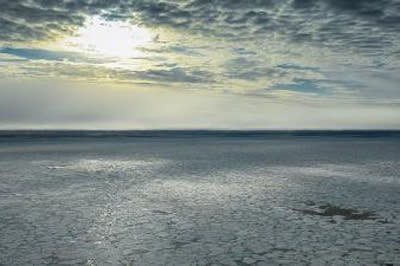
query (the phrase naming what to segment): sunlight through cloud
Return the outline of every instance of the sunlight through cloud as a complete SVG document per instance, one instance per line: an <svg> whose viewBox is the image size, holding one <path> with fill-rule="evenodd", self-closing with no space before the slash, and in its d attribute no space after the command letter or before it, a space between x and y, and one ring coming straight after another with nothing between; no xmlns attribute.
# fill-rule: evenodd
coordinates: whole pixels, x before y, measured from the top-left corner
<svg viewBox="0 0 400 266"><path fill-rule="evenodd" d="M67 40L67 43L77 49L82 50L88 53L100 54L104 56L115 57L129 57L140 56L143 54L137 49L140 48L145 47L151 43L152 39L152 35L150 31L144 28L125 22L107 21L98 17L94 17L88 20L83 28L79 29L75 36Z"/></svg>

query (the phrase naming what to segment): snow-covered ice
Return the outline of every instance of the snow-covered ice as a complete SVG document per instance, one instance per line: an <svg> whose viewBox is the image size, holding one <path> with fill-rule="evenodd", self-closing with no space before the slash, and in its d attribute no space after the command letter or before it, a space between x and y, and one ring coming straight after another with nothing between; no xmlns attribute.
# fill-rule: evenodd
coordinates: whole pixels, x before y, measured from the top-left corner
<svg viewBox="0 0 400 266"><path fill-rule="evenodd" d="M309 138L292 137L240 138L217 137L173 138L86 138L32 139L21 141L0 140L0 265L243 265L400 265L400 138L359 138L322 136Z"/></svg>

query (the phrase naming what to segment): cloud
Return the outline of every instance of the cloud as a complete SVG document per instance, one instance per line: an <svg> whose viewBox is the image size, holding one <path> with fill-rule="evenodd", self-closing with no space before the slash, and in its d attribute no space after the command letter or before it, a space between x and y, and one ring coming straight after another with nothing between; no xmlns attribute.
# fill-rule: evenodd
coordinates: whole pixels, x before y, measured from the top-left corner
<svg viewBox="0 0 400 266"><path fill-rule="evenodd" d="M186 69L179 67L174 67L169 69L153 69L145 71L136 71L132 73L135 78L139 79L150 80L155 81L166 82L199 83L209 83L213 82L213 74L209 72L201 70L192 69Z"/></svg>
<svg viewBox="0 0 400 266"><path fill-rule="evenodd" d="M314 42L321 42L326 45L340 37L342 42L348 44L354 41L377 41L385 45L384 39L375 37L389 37L389 34L399 34L400 12L400 3L395 0L373 0L369 1L357 0L286 0L282 1L272 0L239 1L212 1L192 0L175 2L175 1L148 0L92 1L87 0L73 1L21 0L13 1L2 0L0 4L2 8L1 31L3 38L47 38L49 29L60 32L69 31L68 25L82 26L86 15L100 14L110 19L133 18L140 22L151 26L164 25L191 31L198 31L219 36L230 36L234 38L253 37L255 33L277 33L294 40ZM373 32L374 27L380 30Z"/></svg>
<svg viewBox="0 0 400 266"><path fill-rule="evenodd" d="M23 64L16 69L17 73L13 73L10 71L1 71L10 74L18 74L23 79L45 79L51 77L60 78L70 80L82 80L98 82L110 82L125 83L140 84L144 86L157 84L166 87L171 87L171 84L179 83L186 84L210 84L215 83L214 74L205 70L194 68L176 66L175 64L163 64L159 66L145 70L137 70L109 67L103 64L81 63L77 63L60 60L50 57L46 57L47 61L38 61L34 60L30 62L16 61ZM35 58L43 59L45 56L38 56L35 52ZM26 55L26 57L31 58L31 56Z"/></svg>
<svg viewBox="0 0 400 266"><path fill-rule="evenodd" d="M397 44L393 38L393 34L399 36L400 8L399 4L396 0L348 1L319 0L311 1L250 1L194 1L180 2L138 1L126 4L130 9L139 14L141 22L151 25L165 25L186 30L230 39L239 40L246 38L261 38L273 34L277 34L282 38L288 41L307 42L317 46L324 46L343 49L350 44L354 50L361 53L371 53L371 49L387 49L392 46L398 48Z"/></svg>
<svg viewBox="0 0 400 266"><path fill-rule="evenodd" d="M268 78L281 77L287 74L278 68L269 67L267 66L263 66L263 63L258 60L246 58L247 57L238 57L229 60L224 64L226 76L231 79L238 79L252 81L257 80L261 78Z"/></svg>
<svg viewBox="0 0 400 266"><path fill-rule="evenodd" d="M302 66L294 64L288 63L284 63L286 64L280 64L275 67L283 69L301 70L305 70L318 71L319 69L318 67Z"/></svg>
<svg viewBox="0 0 400 266"><path fill-rule="evenodd" d="M181 55L192 56L198 57L196 56L202 56L203 54L197 51L196 52L197 47L194 48L179 44L171 44L173 45L168 45L162 46L157 49L153 49L144 47L140 48L141 51L155 53L161 53L159 54L168 53L177 54Z"/></svg>
<svg viewBox="0 0 400 266"><path fill-rule="evenodd" d="M86 55L83 55L79 53L72 52L58 51L54 51L42 49L15 48L9 47L0 48L0 53L12 55L29 60L41 60L56 61L60 61L81 62L94 63L107 62L103 59L101 60L99 59L94 59L90 58Z"/></svg>
<svg viewBox="0 0 400 266"><path fill-rule="evenodd" d="M21 1L23 0L12 1L2 0L0 3L0 7L2 11L2 16L0 19L0 38L4 41L17 41L36 40L51 39L55 38L61 34L71 34L74 27L83 25L85 18L81 11L77 10L70 10L69 11L64 1L58 1L59 4L51 3L51 1Z"/></svg>
<svg viewBox="0 0 400 266"><path fill-rule="evenodd" d="M375 58L382 62L391 57L393 62L398 59L400 32L400 3L396 0L373 0L369 1L357 0L286 0L280 1L272 0L239 1L193 0L181 1L151 0L137 0L101 1L82 0L76 1L20 0L12 1L0 0L2 15L0 19L0 41L15 41L46 40L62 35L71 35L77 27L81 27L88 16L99 15L111 20L126 20L152 27L168 27L192 34L200 33L206 35L238 42L253 40L253 42L274 41L290 44L306 43L318 47L325 47L337 52L347 51ZM197 55L196 51L191 51L182 46L170 46L171 51L177 53ZM245 48L239 46L234 48L238 52ZM251 49L247 49L246 53L255 53Z"/></svg>
<svg viewBox="0 0 400 266"><path fill-rule="evenodd" d="M326 88L322 87L321 86L318 82L310 80L298 79L293 83L287 84L278 84L268 89L271 90L276 90L291 91L307 93L316 93L318 94L327 92Z"/></svg>
<svg viewBox="0 0 400 266"><path fill-rule="evenodd" d="M285 100L286 107L290 109L293 104L307 106L319 101L331 101L332 110L343 102L358 105L354 110L369 110L368 105L396 105L400 100L399 81L397 77L400 70L400 2L396 0L257 0L250 1L190 0L183 1L163 0L78 0L74 1L66 0L0 0L0 78L62 78L68 80L82 80L100 83L106 82L127 83L136 86L167 88L180 92L192 87L203 93L213 92L236 97L231 103L237 104L239 98L261 98L265 100ZM93 58L88 54L58 49L55 41L76 34L93 17L111 21L124 21L137 25L155 34L147 46L138 49L138 56L124 57L111 61L102 56ZM257 110L243 109L257 117ZM276 113L277 117L284 119L285 114ZM266 110L262 104L258 104L261 110ZM251 120L251 115L242 117ZM5 93L0 92L0 99ZM0 86L4 86L0 79Z"/></svg>

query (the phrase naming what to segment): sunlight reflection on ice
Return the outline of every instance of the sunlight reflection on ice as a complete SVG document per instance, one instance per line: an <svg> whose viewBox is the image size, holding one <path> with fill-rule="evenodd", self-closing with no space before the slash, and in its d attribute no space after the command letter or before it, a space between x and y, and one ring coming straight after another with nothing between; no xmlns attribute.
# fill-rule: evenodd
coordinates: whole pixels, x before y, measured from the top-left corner
<svg viewBox="0 0 400 266"><path fill-rule="evenodd" d="M138 169L146 167L155 166L159 166L167 163L167 160L156 160L152 161L138 160L117 160L95 159L81 159L70 164L60 165L56 165L48 166L48 169L61 169L76 170L92 172L101 171L105 171L109 172L116 171L121 172Z"/></svg>

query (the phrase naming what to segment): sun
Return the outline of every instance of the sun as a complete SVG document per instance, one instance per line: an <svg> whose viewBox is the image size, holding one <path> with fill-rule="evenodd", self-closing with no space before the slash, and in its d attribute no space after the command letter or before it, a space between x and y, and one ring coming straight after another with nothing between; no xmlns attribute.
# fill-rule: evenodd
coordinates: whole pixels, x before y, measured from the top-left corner
<svg viewBox="0 0 400 266"><path fill-rule="evenodd" d="M114 57L125 57L140 56L139 48L147 46L152 41L153 37L150 31L145 28L134 25L127 22L108 21L97 17L93 17L84 24L86 25L76 32L75 36L69 39L68 42L73 46L88 53L100 54L105 56Z"/></svg>

